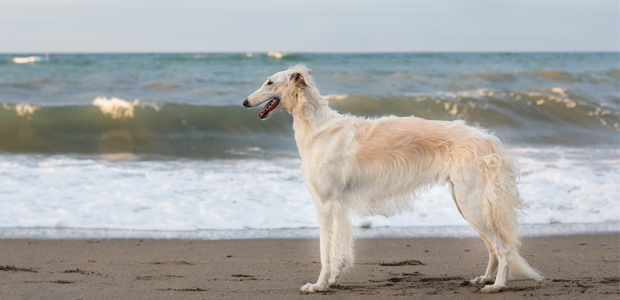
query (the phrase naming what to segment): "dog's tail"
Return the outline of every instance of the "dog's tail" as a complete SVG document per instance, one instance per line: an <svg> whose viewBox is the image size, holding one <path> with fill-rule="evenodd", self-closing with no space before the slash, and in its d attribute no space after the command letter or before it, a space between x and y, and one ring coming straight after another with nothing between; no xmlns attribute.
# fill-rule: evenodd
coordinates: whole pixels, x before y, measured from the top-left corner
<svg viewBox="0 0 620 300"><path fill-rule="evenodd" d="M544 276L539 272L530 266L527 261L521 257L515 248L510 251L508 259L509 263L508 272L508 279L512 279L514 275L522 275L528 277L537 281L541 281L544 280Z"/></svg>
<svg viewBox="0 0 620 300"><path fill-rule="evenodd" d="M528 264L519 254L517 249L520 245L520 235L518 226L523 213L523 204L517 188L517 182L518 172L514 163L508 154L501 146L501 142L497 141L491 142L493 151L489 154L479 158L481 163L480 169L482 169L485 179L485 184L482 196L484 217L487 226L492 229L494 233L505 246L508 251L508 278L512 278L512 275L523 275L539 281L545 278Z"/></svg>

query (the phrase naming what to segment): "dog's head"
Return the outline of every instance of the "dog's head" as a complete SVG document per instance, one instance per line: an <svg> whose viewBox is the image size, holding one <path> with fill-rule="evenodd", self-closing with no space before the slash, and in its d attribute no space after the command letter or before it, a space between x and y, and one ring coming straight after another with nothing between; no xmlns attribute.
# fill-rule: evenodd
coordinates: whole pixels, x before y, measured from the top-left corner
<svg viewBox="0 0 620 300"><path fill-rule="evenodd" d="M269 101L259 113L258 118L262 120L267 119L280 110L285 109L291 113L297 104L298 94L304 89L314 85L310 75L313 72L303 65L297 65L285 71L278 72L267 79L267 81L256 91L249 96L243 103L244 107L253 108L267 101Z"/></svg>

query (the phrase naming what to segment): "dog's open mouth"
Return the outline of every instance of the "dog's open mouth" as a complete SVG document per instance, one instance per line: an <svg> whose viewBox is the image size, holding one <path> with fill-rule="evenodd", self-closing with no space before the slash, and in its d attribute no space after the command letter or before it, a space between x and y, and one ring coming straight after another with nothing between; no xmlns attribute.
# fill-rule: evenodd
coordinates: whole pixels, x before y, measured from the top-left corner
<svg viewBox="0 0 620 300"><path fill-rule="evenodd" d="M264 108L259 112L258 117L259 119L263 119L267 116L269 112L275 108L279 103L281 101L277 98L274 98L266 104Z"/></svg>

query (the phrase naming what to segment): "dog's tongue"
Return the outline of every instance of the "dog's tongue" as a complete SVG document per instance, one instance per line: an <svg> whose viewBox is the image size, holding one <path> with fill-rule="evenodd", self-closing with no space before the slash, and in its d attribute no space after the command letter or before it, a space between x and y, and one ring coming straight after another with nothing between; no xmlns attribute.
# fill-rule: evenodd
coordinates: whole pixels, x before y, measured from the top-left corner
<svg viewBox="0 0 620 300"><path fill-rule="evenodd" d="M269 112L271 110L278 104L278 99L273 99L268 102L263 109L259 112L258 117L259 119L263 119Z"/></svg>
<svg viewBox="0 0 620 300"><path fill-rule="evenodd" d="M262 109L264 110L261 110L258 114L258 118L261 119L265 116L267 112L265 108Z"/></svg>

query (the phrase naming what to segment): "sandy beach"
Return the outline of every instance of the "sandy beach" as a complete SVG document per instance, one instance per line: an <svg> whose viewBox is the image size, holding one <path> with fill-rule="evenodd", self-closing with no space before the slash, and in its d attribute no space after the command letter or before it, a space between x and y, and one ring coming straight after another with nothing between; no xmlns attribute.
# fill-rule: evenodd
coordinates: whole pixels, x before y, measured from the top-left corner
<svg viewBox="0 0 620 300"><path fill-rule="evenodd" d="M343 279L340 286L331 288L326 292L310 295L299 293L299 287L306 282L314 282L320 269L317 239L201 240L28 240L12 239L0 240L0 287L2 299L281 299L299 298L373 299L403 296L416 299L516 299L618 299L620 293L619 272L619 235L600 235L524 238L521 253L531 264L545 275L546 279L541 283L521 278L509 282L506 291L495 295L479 294L479 287L468 285L467 280L483 273L487 262L487 252L481 240L476 238L408 239L364 239L356 241L357 256L355 266Z"/></svg>

